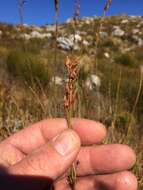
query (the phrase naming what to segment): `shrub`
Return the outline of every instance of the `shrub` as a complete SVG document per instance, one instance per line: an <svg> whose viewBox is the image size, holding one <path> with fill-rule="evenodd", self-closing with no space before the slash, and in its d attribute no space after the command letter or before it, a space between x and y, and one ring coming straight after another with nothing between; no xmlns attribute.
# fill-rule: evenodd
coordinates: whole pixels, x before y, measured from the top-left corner
<svg viewBox="0 0 143 190"><path fill-rule="evenodd" d="M8 52L8 49L4 47L0 46L0 57L3 57L7 56Z"/></svg>
<svg viewBox="0 0 143 190"><path fill-rule="evenodd" d="M105 48L109 48L113 51L118 51L121 44L120 40L118 39L116 39L109 37L107 38L102 41L100 41L100 47Z"/></svg>
<svg viewBox="0 0 143 190"><path fill-rule="evenodd" d="M78 78L79 82L83 82L81 81L85 82L85 81L88 77L92 69L92 62L90 58L88 56L84 55L85 56L81 57L79 67L79 74Z"/></svg>
<svg viewBox="0 0 143 190"><path fill-rule="evenodd" d="M18 51L14 51L10 53L7 59L7 68L10 73L14 76L19 78L25 81L31 85L36 83L39 82L40 82L40 84L44 86L48 84L50 79L50 71L48 67L46 59L42 58L38 55L36 55L26 52Z"/></svg>
<svg viewBox="0 0 143 190"><path fill-rule="evenodd" d="M46 43L46 41L42 39L38 39L34 38L35 39L31 39L27 42L26 43L25 47L27 51L32 53L35 54L33 53L38 54L39 53L42 48L43 48L45 43Z"/></svg>
<svg viewBox="0 0 143 190"><path fill-rule="evenodd" d="M125 128L126 126L127 128L127 124L128 126L131 119L133 125L135 125L136 121L134 117L131 113L127 112L123 112L119 113L116 117L116 121L115 121L117 128L118 126L121 130L121 127L123 131Z"/></svg>
<svg viewBox="0 0 143 190"><path fill-rule="evenodd" d="M133 51L135 52L135 56L138 61L142 63L143 57L143 47L138 47Z"/></svg>
<svg viewBox="0 0 143 190"><path fill-rule="evenodd" d="M137 62L137 61L134 56L128 53L123 53L115 57L115 62L126 66L130 66L131 67L136 66Z"/></svg>

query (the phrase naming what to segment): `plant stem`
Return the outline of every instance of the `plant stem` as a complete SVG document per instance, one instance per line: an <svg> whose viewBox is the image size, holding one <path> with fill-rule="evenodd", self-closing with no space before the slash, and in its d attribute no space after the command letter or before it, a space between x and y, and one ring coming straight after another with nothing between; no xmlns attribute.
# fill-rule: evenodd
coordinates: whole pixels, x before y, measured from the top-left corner
<svg viewBox="0 0 143 190"><path fill-rule="evenodd" d="M69 170L68 178L70 186L72 187L75 183L76 179L76 171L75 164L73 163ZM69 110L66 110L67 122L69 130L70 129L72 129L71 119L72 117L72 109L70 106Z"/></svg>
<svg viewBox="0 0 143 190"><path fill-rule="evenodd" d="M64 105L66 117L67 123L69 129L72 129L72 125L71 120L73 116L73 114L74 106L77 95L76 87L76 83L78 75L78 67L79 60L77 59L70 59L68 56L65 63L68 73L68 81L66 85L65 92L64 101ZM76 181L76 171L75 164L73 163L69 170L68 177L69 184L72 190L73 188L74 190L74 186Z"/></svg>

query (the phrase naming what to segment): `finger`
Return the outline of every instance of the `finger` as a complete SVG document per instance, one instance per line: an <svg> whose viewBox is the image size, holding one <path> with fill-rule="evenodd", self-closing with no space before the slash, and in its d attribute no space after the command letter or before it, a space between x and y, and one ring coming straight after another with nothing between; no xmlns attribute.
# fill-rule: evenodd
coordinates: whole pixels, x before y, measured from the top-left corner
<svg viewBox="0 0 143 190"><path fill-rule="evenodd" d="M87 190L137 190L137 180L135 176L130 172L126 171L118 173L108 175L90 176L86 177L78 178L75 186L75 190L80 190L78 189ZM55 185L55 189L58 190L64 190L62 189L70 190L70 188L67 180L65 178L64 180L58 181Z"/></svg>
<svg viewBox="0 0 143 190"><path fill-rule="evenodd" d="M130 168L133 166L136 160L136 158L135 154L132 149L127 146L128 145L113 144L111 145L104 145L88 147L83 147L79 153L78 156L77 160L78 160L77 170L77 174L80 176L88 175L93 174L100 174L111 173L129 169Z"/></svg>
<svg viewBox="0 0 143 190"><path fill-rule="evenodd" d="M72 163L77 155L79 151L80 147L80 140L76 133L74 131L70 130L66 130L59 135L48 143L44 145L38 149L32 152L32 153L16 164L12 166L8 169L8 173L11 174L15 175L36 176L40 176L55 180L55 179L63 174Z"/></svg>
<svg viewBox="0 0 143 190"><path fill-rule="evenodd" d="M22 151L23 153L27 154L33 150L39 147L49 140L51 139L58 134L68 128L67 123L65 119L48 119L35 124L29 127L24 129L10 137L6 140L1 143L0 147L0 151L1 153L1 148L4 147L4 149L7 144L10 144L17 148L17 149ZM99 143L103 140L106 135L106 131L104 126L101 124L97 122L89 120L83 119L73 119L72 122L73 129L77 132L81 140L82 144L88 144Z"/></svg>

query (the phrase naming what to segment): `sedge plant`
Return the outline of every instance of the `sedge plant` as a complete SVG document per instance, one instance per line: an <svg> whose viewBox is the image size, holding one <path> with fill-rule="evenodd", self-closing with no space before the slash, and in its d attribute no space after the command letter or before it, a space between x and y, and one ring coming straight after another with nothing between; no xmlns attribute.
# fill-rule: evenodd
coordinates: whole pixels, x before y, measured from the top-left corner
<svg viewBox="0 0 143 190"><path fill-rule="evenodd" d="M24 21L23 16L24 6L26 2L26 0L18 0L19 13L20 17L20 25L22 29L23 25L23 19Z"/></svg>
<svg viewBox="0 0 143 190"><path fill-rule="evenodd" d="M76 30L80 16L80 0L75 0L75 8L73 18L73 25L74 39L74 44L76 40L75 38Z"/></svg>
<svg viewBox="0 0 143 190"><path fill-rule="evenodd" d="M77 89L76 85L78 77L78 71L79 59L77 58L72 58L72 59L67 56L65 64L67 70L68 76L68 80L65 88L64 105L65 113L68 126L69 129L72 129L72 125L71 120L73 116L74 109L74 105L76 100L77 94ZM71 168L69 169L68 178L69 183L71 187L74 187L74 185L76 181L76 171L75 164L72 164Z"/></svg>

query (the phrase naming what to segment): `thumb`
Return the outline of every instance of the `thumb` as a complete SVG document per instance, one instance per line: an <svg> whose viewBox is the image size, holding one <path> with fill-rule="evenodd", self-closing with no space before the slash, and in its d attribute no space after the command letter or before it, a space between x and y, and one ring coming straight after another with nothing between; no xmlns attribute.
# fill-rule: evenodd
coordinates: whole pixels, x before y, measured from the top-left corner
<svg viewBox="0 0 143 190"><path fill-rule="evenodd" d="M72 163L76 157L79 151L80 147L80 140L77 134L72 130L67 129L69 130L66 130L56 137L49 142L38 149L34 151L19 162L9 168L9 174L29 176L38 176L47 177L53 180L54 180L62 175L69 167Z"/></svg>

